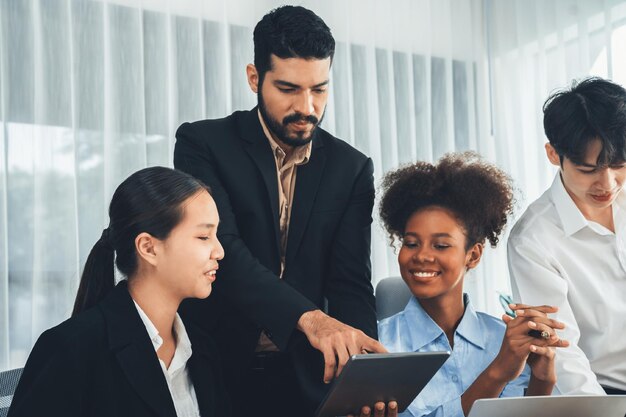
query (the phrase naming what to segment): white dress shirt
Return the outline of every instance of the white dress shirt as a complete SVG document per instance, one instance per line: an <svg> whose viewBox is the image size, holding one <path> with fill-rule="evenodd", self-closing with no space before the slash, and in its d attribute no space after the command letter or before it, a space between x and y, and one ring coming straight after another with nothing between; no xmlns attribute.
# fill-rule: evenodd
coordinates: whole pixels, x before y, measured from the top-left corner
<svg viewBox="0 0 626 417"><path fill-rule="evenodd" d="M602 385L626 391L626 194L621 192L613 205L615 233L597 223L585 218L565 189L558 173L552 185L538 200L531 204L512 230L508 243L508 257L514 300L533 305L555 305L560 309L554 316L568 327L558 334L571 343L570 347L556 349L557 390L563 394L603 394Z"/></svg>
<svg viewBox="0 0 626 417"><path fill-rule="evenodd" d="M176 340L176 348L174 356L168 369L160 358L159 361L169 389L176 411L177 417L199 417L200 415L198 404L193 384L186 365L188 360L192 354L192 347L184 325L177 313L174 322L174 329ZM162 346L163 340L159 335L158 331L154 325L139 305L135 302L137 310L146 328L156 352Z"/></svg>

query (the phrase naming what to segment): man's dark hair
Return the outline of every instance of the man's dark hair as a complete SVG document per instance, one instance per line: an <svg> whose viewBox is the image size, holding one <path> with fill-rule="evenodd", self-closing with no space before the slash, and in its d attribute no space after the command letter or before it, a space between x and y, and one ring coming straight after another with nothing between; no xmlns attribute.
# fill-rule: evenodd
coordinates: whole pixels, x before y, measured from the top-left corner
<svg viewBox="0 0 626 417"><path fill-rule="evenodd" d="M544 130L549 141L561 158L566 157L575 164L579 165L583 164L588 146L592 141L599 139L602 143L602 149L596 162L597 166L605 166L623 163L626 159L626 90L619 85L601 78L594 77L584 79L579 82L574 81L569 89L560 90L552 94L543 105L544 119Z"/></svg>
<svg viewBox="0 0 626 417"><path fill-rule="evenodd" d="M254 64L257 70L261 84L265 73L271 69L271 53L282 59L297 57L307 59L319 59L334 58L335 41L329 28L321 18L311 11L300 6L282 6L269 12L259 21L254 30Z"/></svg>

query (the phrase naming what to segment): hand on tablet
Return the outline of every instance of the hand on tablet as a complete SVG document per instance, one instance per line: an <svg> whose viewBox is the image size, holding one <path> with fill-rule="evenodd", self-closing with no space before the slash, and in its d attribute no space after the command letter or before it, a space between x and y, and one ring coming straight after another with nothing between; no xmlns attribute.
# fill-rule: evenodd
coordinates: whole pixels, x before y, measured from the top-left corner
<svg viewBox="0 0 626 417"><path fill-rule="evenodd" d="M325 367L323 381L327 383L340 374L349 357L356 354L360 354L364 351L371 353L386 353L387 351L379 342L369 337L361 331L345 324L327 315L320 310L305 312L300 318L297 327L305 334L312 346L324 354Z"/></svg>
<svg viewBox="0 0 626 417"><path fill-rule="evenodd" d="M379 402L374 405L373 410L373 415L370 406L365 406L361 409L361 413L359 417L397 417L398 413L397 407L397 403L394 401L390 401L386 407L384 402ZM346 417L354 417L354 415L349 415Z"/></svg>

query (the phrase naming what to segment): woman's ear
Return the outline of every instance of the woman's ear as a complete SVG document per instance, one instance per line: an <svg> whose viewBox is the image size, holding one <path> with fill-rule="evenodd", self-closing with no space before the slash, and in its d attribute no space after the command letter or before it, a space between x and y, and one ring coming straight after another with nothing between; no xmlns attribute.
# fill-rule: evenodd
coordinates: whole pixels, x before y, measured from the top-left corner
<svg viewBox="0 0 626 417"><path fill-rule="evenodd" d="M481 259L484 247L483 243L476 243L470 249L467 254L466 268L469 270L475 268L479 263Z"/></svg>
<svg viewBox="0 0 626 417"><path fill-rule="evenodd" d="M135 248L137 253L139 257L155 267L157 264L157 253L155 246L159 243L157 239L148 233L142 231L135 239Z"/></svg>

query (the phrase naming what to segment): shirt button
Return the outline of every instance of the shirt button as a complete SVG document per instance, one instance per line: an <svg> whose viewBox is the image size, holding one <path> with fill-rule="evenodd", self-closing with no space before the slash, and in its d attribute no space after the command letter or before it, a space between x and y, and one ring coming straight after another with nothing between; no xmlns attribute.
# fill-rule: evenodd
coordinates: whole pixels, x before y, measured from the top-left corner
<svg viewBox="0 0 626 417"><path fill-rule="evenodd" d="M452 381L456 383L457 381L458 383L458 377L457 375L453 375L452 377Z"/></svg>

